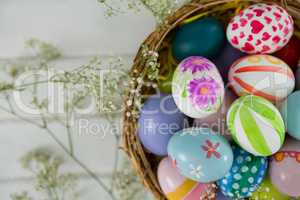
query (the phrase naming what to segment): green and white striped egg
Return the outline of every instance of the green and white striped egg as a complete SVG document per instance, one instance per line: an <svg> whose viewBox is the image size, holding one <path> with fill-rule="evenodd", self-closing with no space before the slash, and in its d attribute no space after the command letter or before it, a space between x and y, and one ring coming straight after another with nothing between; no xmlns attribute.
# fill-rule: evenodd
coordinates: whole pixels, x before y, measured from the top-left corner
<svg viewBox="0 0 300 200"><path fill-rule="evenodd" d="M277 108L270 102L264 98L252 95L248 95L239 98L232 104L227 114L227 123L229 130L232 135L233 139L244 149L250 153L257 156L269 156L277 152L283 144L285 136L285 129L283 120Z"/></svg>

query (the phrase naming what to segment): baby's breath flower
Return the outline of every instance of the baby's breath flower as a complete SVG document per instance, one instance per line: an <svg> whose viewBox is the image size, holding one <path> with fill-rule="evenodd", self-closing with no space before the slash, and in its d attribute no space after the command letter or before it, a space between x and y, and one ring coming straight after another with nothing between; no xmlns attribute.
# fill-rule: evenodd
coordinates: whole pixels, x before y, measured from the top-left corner
<svg viewBox="0 0 300 200"><path fill-rule="evenodd" d="M126 200L135 200L146 199L145 195L146 193L140 181L138 176L137 176L130 163L126 160L121 167L119 171L117 171L114 177L115 183L116 181L116 186L115 190L119 198L119 199Z"/></svg>
<svg viewBox="0 0 300 200"><path fill-rule="evenodd" d="M2 91L9 90L14 88L14 85L9 83L4 82L0 82L0 93Z"/></svg>
<svg viewBox="0 0 300 200"><path fill-rule="evenodd" d="M24 192L26 191L23 192L14 194L11 195L11 199L14 200L33 200L33 198L29 196L28 192Z"/></svg>
<svg viewBox="0 0 300 200"><path fill-rule="evenodd" d="M181 5L185 2L190 1L188 0L98 0L99 3L103 5L106 10L106 15L109 16L113 16L119 14L121 14L129 10L137 12L138 11L140 11L140 8L143 7L151 11L154 16L159 24L163 23L165 22L165 18L171 14Z"/></svg>
<svg viewBox="0 0 300 200"><path fill-rule="evenodd" d="M33 38L30 39L25 42L26 47L30 48L35 51L36 54L41 58L47 61L53 60L59 58L61 55L60 51L54 46L52 44L44 42L40 40Z"/></svg>
<svg viewBox="0 0 300 200"><path fill-rule="evenodd" d="M36 179L36 183L35 188L40 194L40 195L46 197L43 199L52 200L64 200L68 198L71 199L76 199L78 195L76 191L77 181L77 177L74 175L69 173L67 174L63 174L59 173L61 165L65 162L62 158L56 155L48 149L37 149L32 151L31 151L22 157L21 161L23 168L29 171L34 175ZM23 192L20 194L15 194L11 195L12 200L33 200L28 194L28 192Z"/></svg>
<svg viewBox="0 0 300 200"><path fill-rule="evenodd" d="M130 112L126 112L126 116L129 117L131 116L131 113Z"/></svg>
<svg viewBox="0 0 300 200"><path fill-rule="evenodd" d="M128 100L127 102L127 106L131 106L132 104L132 100Z"/></svg>

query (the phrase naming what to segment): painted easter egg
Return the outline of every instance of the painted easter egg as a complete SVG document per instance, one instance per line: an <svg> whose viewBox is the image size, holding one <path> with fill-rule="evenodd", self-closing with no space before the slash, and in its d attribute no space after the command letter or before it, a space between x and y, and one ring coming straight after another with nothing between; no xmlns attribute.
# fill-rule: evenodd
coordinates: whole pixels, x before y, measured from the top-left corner
<svg viewBox="0 0 300 200"><path fill-rule="evenodd" d="M237 97L236 96L231 90L227 89L225 91L225 95L224 100L221 107L218 111L218 112L211 115L205 118L195 119L193 125L195 127L203 127L210 128L217 133L221 134L222 135L229 139L231 138L230 135L230 133L227 127L226 120L226 115L231 105Z"/></svg>
<svg viewBox="0 0 300 200"><path fill-rule="evenodd" d="M294 138L300 140L300 106L299 108L300 102L300 91L297 91L288 96L288 97L282 104L280 108L281 113L285 123L286 129L288 134Z"/></svg>
<svg viewBox="0 0 300 200"><path fill-rule="evenodd" d="M300 67L297 68L299 69L297 69L295 74L296 80L296 90L300 90Z"/></svg>
<svg viewBox="0 0 300 200"><path fill-rule="evenodd" d="M187 24L180 26L174 36L172 43L172 49L173 55L177 61L181 61L186 58L190 56L202 56L210 58L215 56L219 54L224 44L226 38L224 28L222 24L217 20L213 18L202 18L204 19L199 19Z"/></svg>
<svg viewBox="0 0 300 200"><path fill-rule="evenodd" d="M268 55L252 55L240 59L233 64L230 69L229 76L229 83L230 85L237 95L242 96L246 94L253 94L267 99L273 102L281 100L288 96L293 90L295 86L295 78L293 73L289 66L281 60L275 57Z"/></svg>
<svg viewBox="0 0 300 200"><path fill-rule="evenodd" d="M272 53L279 50L286 45L289 41L293 34L294 28L294 23L292 17L288 14L286 10L277 5L273 4L260 4L262 3L252 5L242 11L232 19L227 28L227 38L233 46L239 49L244 52L251 54L263 53L264 54Z"/></svg>
<svg viewBox="0 0 300 200"><path fill-rule="evenodd" d="M270 102L261 97L250 95L246 95L248 96L241 97L233 103L229 110L227 114L227 124L234 141L247 151L257 156L269 156L277 152L283 144L285 136L285 128L283 120L277 108Z"/></svg>
<svg viewBox="0 0 300 200"><path fill-rule="evenodd" d="M216 187L213 183L208 183L208 184L196 182L192 180L186 178L181 175L176 167L172 162L172 161L168 156L160 162L157 173L159 183L163 192L168 200L192 200L201 199L214 200L215 198L213 197L216 192Z"/></svg>
<svg viewBox="0 0 300 200"><path fill-rule="evenodd" d="M225 138L221 136L215 134L211 129L205 128L191 128L187 129L184 129L180 131L173 135L169 142L168 147L168 155L170 156L182 175L197 182L206 183L212 182L217 180L224 176L230 169L232 164L233 158L232 150L229 144Z"/></svg>
<svg viewBox="0 0 300 200"><path fill-rule="evenodd" d="M295 36L294 35L286 46L285 46L280 50L273 55L281 59L287 63L290 67L290 68L294 70L297 69L298 63L300 59L300 40Z"/></svg>
<svg viewBox="0 0 300 200"><path fill-rule="evenodd" d="M249 199L250 200L289 200L291 199L287 196L279 192L272 184L269 178L270 177L266 177L263 181L261 185L259 187L252 195Z"/></svg>
<svg viewBox="0 0 300 200"><path fill-rule="evenodd" d="M190 117L195 118L202 118L214 113L218 111L218 110L222 104L224 96L224 85L221 77L216 67L212 62L207 59L203 57L196 56L192 56L183 60L179 65L175 71L172 82L172 94L175 102L179 109L185 114Z"/></svg>
<svg viewBox="0 0 300 200"><path fill-rule="evenodd" d="M258 157L251 154L245 151L239 147L234 145L232 147L234 155L234 159L232 167L230 171L221 179L217 183L224 194L229 197L234 198L239 198L237 199L249 197L259 186L263 180L267 170L268 162L267 158L263 157Z"/></svg>
<svg viewBox="0 0 300 200"><path fill-rule="evenodd" d="M231 65L237 60L242 57L246 56L247 54L242 52L239 50L233 47L230 43L226 42L226 44L222 51L217 57L213 58L212 57L212 62L216 65L223 79L224 83L227 83L228 81L228 73Z"/></svg>
<svg viewBox="0 0 300 200"><path fill-rule="evenodd" d="M217 196L216 200L232 200L232 199L224 195L220 189L217 194Z"/></svg>
<svg viewBox="0 0 300 200"><path fill-rule="evenodd" d="M149 151L154 154L159 155L167 155L167 145L172 134L180 130L187 124L188 124L187 119L184 114L179 111L172 97L172 96L164 94L158 94L149 97L143 106L141 110L140 115L138 122L138 132L139 138L144 147Z"/></svg>
<svg viewBox="0 0 300 200"><path fill-rule="evenodd" d="M270 169L269 173L272 184L281 192L289 196L296 197L300 197L299 182L300 184L300 141L295 140L287 137L285 144L279 152L274 155L270 164Z"/></svg>

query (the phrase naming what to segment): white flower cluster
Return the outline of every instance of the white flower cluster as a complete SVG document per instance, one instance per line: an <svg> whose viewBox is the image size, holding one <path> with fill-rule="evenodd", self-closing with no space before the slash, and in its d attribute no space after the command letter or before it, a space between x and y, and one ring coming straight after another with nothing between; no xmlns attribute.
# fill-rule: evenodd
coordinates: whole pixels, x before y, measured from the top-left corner
<svg viewBox="0 0 300 200"><path fill-rule="evenodd" d="M188 0L98 0L98 2L102 4L105 7L107 16L113 16L118 14L123 13L129 10L132 10L136 12L140 11L141 7L144 7L150 11L151 11L154 16L159 24L160 24L165 22L165 18L174 12L178 7L184 3L190 1Z"/></svg>

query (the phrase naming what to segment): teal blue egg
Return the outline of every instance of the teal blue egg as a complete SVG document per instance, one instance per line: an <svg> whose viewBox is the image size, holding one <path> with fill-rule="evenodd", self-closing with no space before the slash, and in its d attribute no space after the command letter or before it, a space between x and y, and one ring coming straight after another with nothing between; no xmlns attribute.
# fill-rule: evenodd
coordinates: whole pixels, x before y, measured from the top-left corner
<svg viewBox="0 0 300 200"><path fill-rule="evenodd" d="M230 170L233 160L233 153L230 145L227 140L223 137L217 134L208 128L187 128L189 129L184 129L174 134L170 140L168 146L168 154L171 158L179 170L180 173L184 176L195 181L203 183L207 183L215 181L221 178Z"/></svg>
<svg viewBox="0 0 300 200"><path fill-rule="evenodd" d="M241 199L246 198L251 196L254 191L256 191L262 182L266 173L268 165L268 161L266 157L260 157L252 155L236 145L233 145L232 147L234 155L234 159L232 167L228 173L221 179L217 183L219 187L223 194L231 198L236 199Z"/></svg>
<svg viewBox="0 0 300 200"><path fill-rule="evenodd" d="M296 71L295 75L296 81L296 90L300 90L300 64L299 67Z"/></svg>
<svg viewBox="0 0 300 200"><path fill-rule="evenodd" d="M172 50L173 56L178 60L176 61L181 61L186 58L192 56L201 56L209 58L212 58L216 56L221 52L222 48L225 44L225 33L223 25L217 20L213 18L202 18L204 19L199 19L190 23L180 26L174 36L172 43Z"/></svg>
<svg viewBox="0 0 300 200"><path fill-rule="evenodd" d="M294 138L298 140L300 140L300 91L297 91L288 96L288 97L282 104L280 108L281 113L284 120L287 131L288 134Z"/></svg>

